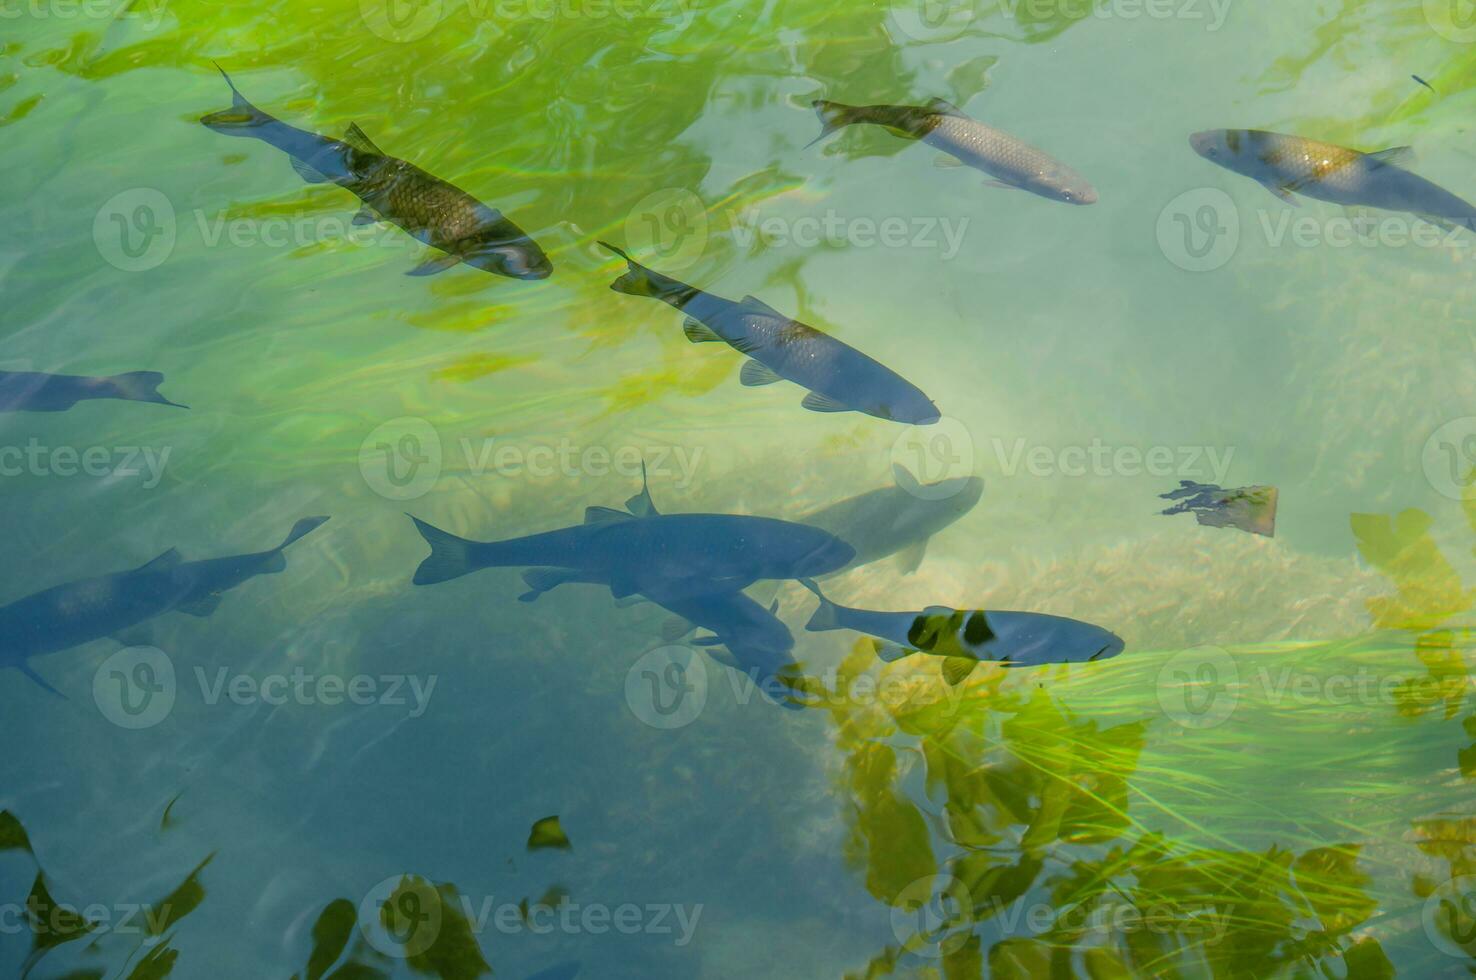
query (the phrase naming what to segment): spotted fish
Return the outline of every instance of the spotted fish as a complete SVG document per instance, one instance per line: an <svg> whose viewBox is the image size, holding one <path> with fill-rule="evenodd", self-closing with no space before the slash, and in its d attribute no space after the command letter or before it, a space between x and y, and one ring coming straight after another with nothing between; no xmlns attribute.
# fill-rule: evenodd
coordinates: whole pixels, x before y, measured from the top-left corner
<svg viewBox="0 0 1476 980"><path fill-rule="evenodd" d="M820 99L812 103L822 121L822 132L813 143L848 125L869 124L882 126L905 138L916 139L993 178L990 185L1023 190L1054 201L1086 206L1098 202L1098 192L1081 174L1052 156L1009 134L979 122L945 100L933 99L926 106L882 105L854 106Z"/></svg>
<svg viewBox="0 0 1476 980"><path fill-rule="evenodd" d="M813 581L801 581L821 602L807 626L808 631L853 630L884 641L877 654L888 662L919 652L944 658L943 675L952 685L964 680L979 662L997 662L1007 668L1105 660L1124 652L1123 640L1099 626L1066 618L1029 612L962 610L936 606L917 612L877 612L840 606L827 599Z"/></svg>
<svg viewBox="0 0 1476 980"><path fill-rule="evenodd" d="M275 118L246 101L222 69L233 95L232 107L203 116L201 123L224 135L258 138L289 155L294 169L308 183L332 182L356 194L365 205L354 218L354 225L386 220L441 252L410 271L411 275L431 275L461 263L492 273L524 280L546 279L552 272L552 263L535 241L513 222L459 188L424 171L410 163L385 154L353 123L341 141L298 129Z"/></svg>
<svg viewBox="0 0 1476 980"><path fill-rule="evenodd" d="M1297 195L1351 207L1367 207L1412 214L1444 227L1456 225L1476 231L1476 209L1463 199L1400 166L1412 156L1408 147L1397 147L1369 153L1295 136L1252 130L1219 129L1195 133L1189 143L1200 156L1224 168L1257 181L1284 203L1298 206Z"/></svg>

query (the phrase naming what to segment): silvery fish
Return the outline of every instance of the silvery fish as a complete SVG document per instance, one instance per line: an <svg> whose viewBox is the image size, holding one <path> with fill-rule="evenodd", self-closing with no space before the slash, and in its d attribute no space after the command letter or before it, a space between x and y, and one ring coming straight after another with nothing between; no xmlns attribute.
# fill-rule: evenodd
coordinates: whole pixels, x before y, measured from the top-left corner
<svg viewBox="0 0 1476 980"><path fill-rule="evenodd" d="M822 121L822 132L811 145L847 125L870 124L882 126L905 138L917 139L994 178L990 186L1023 190L1051 200L1077 205L1089 205L1098 202L1098 192L1081 174L1051 156L1009 134L972 119L955 106L941 99L932 99L926 106L880 105L853 106L819 99L812 103Z"/></svg>
<svg viewBox="0 0 1476 980"><path fill-rule="evenodd" d="M294 169L308 183L332 182L356 194L365 204L353 220L355 225L384 220L395 224L420 241L442 252L410 271L411 275L432 275L462 262L484 271L525 280L544 279L552 273L552 264L543 251L519 226L465 192L407 162L385 154L353 123L341 141L289 126L246 101L222 69L233 95L232 107L201 117L203 125L225 135L257 138L289 155Z"/></svg>
<svg viewBox="0 0 1476 980"><path fill-rule="evenodd" d="M1410 213L1441 226L1458 225L1476 231L1476 208L1443 188L1401 167L1412 156L1408 146L1368 153L1291 135L1251 130L1210 130L1191 135L1189 144L1205 159L1258 182L1283 202L1297 206L1296 194L1332 203Z"/></svg>
<svg viewBox="0 0 1476 980"><path fill-rule="evenodd" d="M114 399L154 403L183 408L188 407L171 401L156 390L165 378L161 373L149 371L132 372L108 377L79 376L28 372L0 371L0 412L60 412L69 410L79 401L97 399Z"/></svg>
<svg viewBox="0 0 1476 980"><path fill-rule="evenodd" d="M692 343L724 342L751 359L745 362L739 379L746 386L763 386L787 379L809 390L801 406L815 412L861 412L877 418L911 424L929 424L939 421L939 411L921 390L877 361L819 330L784 316L750 295L735 303L642 267L616 246L599 243L625 260L629 269L610 286L619 293L658 299L685 313L684 333Z"/></svg>
<svg viewBox="0 0 1476 980"><path fill-rule="evenodd" d="M613 596L620 599L638 594L670 601L739 590L761 579L791 579L833 571L854 557L854 550L827 532L786 521L737 515L693 514L639 516L607 507L588 507L584 524L519 538L485 543L463 539L411 517L433 551L416 570L413 581L417 586L443 582L489 567L549 566L579 573L567 581L608 581Z"/></svg>
<svg viewBox="0 0 1476 980"><path fill-rule="evenodd" d="M801 523L829 531L856 549L856 556L841 572L897 554L903 571L912 572L920 565L931 537L960 518L974 507L982 496L984 484L978 476L960 477L922 486L906 468L893 466L894 486L871 491L826 507L800 518Z"/></svg>
<svg viewBox="0 0 1476 980"><path fill-rule="evenodd" d="M943 674L950 684L960 683L981 662L996 662L1007 668L1105 660L1124 652L1123 640L1098 626L1061 617L1027 612L960 610L935 605L919 612L877 612L840 606L827 599L813 581L801 581L821 602L807 626L808 631L851 630L869 635L885 642L877 651L882 660L894 661L917 651L944 658Z"/></svg>
<svg viewBox="0 0 1476 980"><path fill-rule="evenodd" d="M46 689L59 694L29 666L29 658L64 650L98 639L120 636L150 619L174 610L202 618L211 615L219 604L221 594L258 575L280 572L286 568L284 549L329 519L323 516L300 519L280 545L268 551L187 562L172 548L136 569L59 585L0 607L0 666L16 668Z"/></svg>

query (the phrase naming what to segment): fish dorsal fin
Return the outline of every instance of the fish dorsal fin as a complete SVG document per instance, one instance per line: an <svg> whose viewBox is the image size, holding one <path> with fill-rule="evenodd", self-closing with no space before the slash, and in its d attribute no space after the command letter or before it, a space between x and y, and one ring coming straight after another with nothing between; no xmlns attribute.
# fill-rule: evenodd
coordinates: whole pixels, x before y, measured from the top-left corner
<svg viewBox="0 0 1476 980"><path fill-rule="evenodd" d="M780 376L767 366L756 360L749 360L744 363L740 373L740 381L742 385L752 387L769 385L781 380Z"/></svg>
<svg viewBox="0 0 1476 980"><path fill-rule="evenodd" d="M825 395L812 391L801 402L802 407L811 411L825 413L844 412L853 410L850 406L845 405Z"/></svg>
<svg viewBox="0 0 1476 980"><path fill-rule="evenodd" d="M775 310L761 300L751 295L745 295L741 300L739 305L747 309L748 311L785 319L784 315Z"/></svg>
<svg viewBox="0 0 1476 980"><path fill-rule="evenodd" d="M915 475L905 467L898 463L894 463L892 469L895 487L915 496L920 496L921 485Z"/></svg>
<svg viewBox="0 0 1476 980"><path fill-rule="evenodd" d="M152 560L139 567L137 571L151 571L155 572L171 570L182 563L181 556L176 548L170 548Z"/></svg>
<svg viewBox="0 0 1476 980"><path fill-rule="evenodd" d="M949 102L940 98L933 98L928 101L927 107L930 111L941 114L960 116L964 115L961 109Z"/></svg>
<svg viewBox="0 0 1476 980"><path fill-rule="evenodd" d="M950 686L956 686L969 676L977 665L979 661L966 657L949 657L944 660L942 666L942 673L945 680Z"/></svg>
<svg viewBox="0 0 1476 980"><path fill-rule="evenodd" d="M911 573L916 571L924 559L928 545L928 539L924 539L908 546L898 553L898 566L903 573Z"/></svg>
<svg viewBox="0 0 1476 980"><path fill-rule="evenodd" d="M642 459L642 488L640 492L627 500L625 505L630 514L640 518L660 516L650 495L645 464Z"/></svg>
<svg viewBox="0 0 1476 980"><path fill-rule="evenodd" d="M382 156L385 154L364 133L356 123L350 123L342 142L356 149Z"/></svg>
<svg viewBox="0 0 1476 980"><path fill-rule="evenodd" d="M611 523L615 522L633 520L633 514L611 508L599 506L591 506L586 508L584 522L586 524Z"/></svg>
<svg viewBox="0 0 1476 980"><path fill-rule="evenodd" d="M1381 166L1404 166L1414 162L1414 152L1412 147L1406 145L1389 148L1367 154L1369 160Z"/></svg>
<svg viewBox="0 0 1476 980"><path fill-rule="evenodd" d="M663 640L667 642L675 642L693 631L697 627L683 617L674 616L661 623L660 634Z"/></svg>
<svg viewBox="0 0 1476 980"><path fill-rule="evenodd" d="M295 157L291 157L290 161L293 169L306 183L315 184L328 182L328 178L307 163Z"/></svg>
<svg viewBox="0 0 1476 980"><path fill-rule="evenodd" d="M683 321L683 333L691 343L720 342L724 339L710 328L693 318L689 317Z"/></svg>

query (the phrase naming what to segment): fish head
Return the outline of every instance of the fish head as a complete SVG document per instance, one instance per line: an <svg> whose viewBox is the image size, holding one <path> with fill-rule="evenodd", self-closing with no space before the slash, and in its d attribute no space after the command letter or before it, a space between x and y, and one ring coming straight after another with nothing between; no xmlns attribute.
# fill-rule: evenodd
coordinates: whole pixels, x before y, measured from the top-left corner
<svg viewBox="0 0 1476 980"><path fill-rule="evenodd" d="M1038 171L1035 176L1033 189L1039 194L1065 203L1081 206L1096 204L1099 200L1098 193L1090 182L1080 174L1064 164L1054 163Z"/></svg>
<svg viewBox="0 0 1476 980"><path fill-rule="evenodd" d="M541 280L549 277L553 270L552 263L544 252L530 239L521 241L503 242L480 248L465 258L467 264L485 271L521 280Z"/></svg>
<svg viewBox="0 0 1476 980"><path fill-rule="evenodd" d="M1197 132L1191 135L1189 141L1192 149L1200 156L1210 161L1231 169L1236 169L1236 163L1241 155L1240 151L1246 142L1242 137L1241 131L1220 129Z"/></svg>
<svg viewBox="0 0 1476 980"><path fill-rule="evenodd" d="M1110 659L1123 653L1125 649L1124 640L1107 630L1098 629L1098 638L1103 640L1102 645L1094 652L1086 658L1086 662L1095 662Z"/></svg>

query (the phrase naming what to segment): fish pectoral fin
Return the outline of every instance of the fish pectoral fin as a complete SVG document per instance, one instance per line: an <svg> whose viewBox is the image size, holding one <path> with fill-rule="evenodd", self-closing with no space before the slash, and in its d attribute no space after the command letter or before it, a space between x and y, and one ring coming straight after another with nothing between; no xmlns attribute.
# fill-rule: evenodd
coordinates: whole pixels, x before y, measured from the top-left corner
<svg viewBox="0 0 1476 980"><path fill-rule="evenodd" d="M884 662L891 663L914 654L915 650L893 643L873 639L873 647L878 658Z"/></svg>
<svg viewBox="0 0 1476 980"><path fill-rule="evenodd" d="M353 218L351 223L356 226L378 223L381 220L377 214L366 205L358 211Z"/></svg>
<svg viewBox="0 0 1476 980"><path fill-rule="evenodd" d="M963 162L954 157L945 153L939 153L933 157L933 167L940 169L952 169L964 166Z"/></svg>
<svg viewBox="0 0 1476 980"><path fill-rule="evenodd" d="M1022 188L1015 184L1006 181L994 179L984 181L984 186L1002 189L1015 190L1021 190Z"/></svg>
<svg viewBox="0 0 1476 980"><path fill-rule="evenodd" d="M667 642L675 642L693 631L697 627L683 617L675 616L666 620L661 624L660 633L663 640Z"/></svg>
<svg viewBox="0 0 1476 980"><path fill-rule="evenodd" d="M705 652L716 662L732 669L741 671L742 667L736 657L724 647L704 647Z"/></svg>
<svg viewBox="0 0 1476 980"><path fill-rule="evenodd" d="M1263 181L1262 184L1266 189L1280 200L1289 205L1295 207L1301 207L1300 201L1294 195L1290 186L1277 184L1269 181Z"/></svg>
<svg viewBox="0 0 1476 980"><path fill-rule="evenodd" d="M1393 147L1370 153L1366 155L1369 160L1380 166L1406 166L1414 163L1415 155L1412 147L1406 145Z"/></svg>
<svg viewBox="0 0 1476 980"><path fill-rule="evenodd" d="M964 114L961 109L949 102L940 98L932 98L926 104L928 109L936 113L948 115L963 116Z"/></svg>
<svg viewBox="0 0 1476 980"><path fill-rule="evenodd" d="M170 548L155 558L141 566L136 570L158 572L172 569L182 564L182 558L176 548Z"/></svg>
<svg viewBox="0 0 1476 980"><path fill-rule="evenodd" d="M813 412L824 413L830 413L852 411L851 407L843 404L828 396L812 391L801 402L802 407Z"/></svg>
<svg viewBox="0 0 1476 980"><path fill-rule="evenodd" d="M600 506L591 506L586 508L584 520L584 524L593 524L633 520L637 519L634 515L617 509Z"/></svg>
<svg viewBox="0 0 1476 980"><path fill-rule="evenodd" d="M405 274L411 276L423 276L434 275L452 267L461 261L461 257L448 253L443 253L427 259Z"/></svg>
<svg viewBox="0 0 1476 980"><path fill-rule="evenodd" d="M710 647L719 646L723 644L723 640L717 635L705 635L695 637L690 641L692 645L705 648Z"/></svg>
<svg viewBox="0 0 1476 980"><path fill-rule="evenodd" d="M356 123L350 123L342 142L356 149L382 156L385 155L367 136Z"/></svg>
<svg viewBox="0 0 1476 980"><path fill-rule="evenodd" d="M176 608L185 614L201 618L210 616L219 607L221 600L221 596L215 592L195 598L191 598L181 602Z"/></svg>
<svg viewBox="0 0 1476 980"><path fill-rule="evenodd" d="M1417 213L1416 217L1423 221L1432 225L1444 231L1452 233L1457 231L1464 226L1459 223L1450 219L1434 215L1428 214Z"/></svg>
<svg viewBox="0 0 1476 980"><path fill-rule="evenodd" d="M951 686L956 686L969 676L978 664L977 660L964 657L949 657L944 660L941 667L942 675L947 683Z"/></svg>
<svg viewBox="0 0 1476 980"><path fill-rule="evenodd" d="M293 169L306 183L316 184L329 182L329 178L325 176L306 162L291 156L290 161Z"/></svg>
<svg viewBox="0 0 1476 980"><path fill-rule="evenodd" d="M775 383L783 379L765 364L755 360L749 360L744 363L740 373L740 381L742 385L752 387L763 386Z"/></svg>
<svg viewBox="0 0 1476 980"><path fill-rule="evenodd" d="M710 328L691 317L687 317L683 322L683 332L690 343L722 342L723 338Z"/></svg>
<svg viewBox="0 0 1476 980"><path fill-rule="evenodd" d="M924 559L928 545L928 538L907 547L897 554L899 569L905 574L915 572Z"/></svg>

